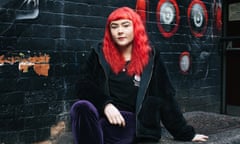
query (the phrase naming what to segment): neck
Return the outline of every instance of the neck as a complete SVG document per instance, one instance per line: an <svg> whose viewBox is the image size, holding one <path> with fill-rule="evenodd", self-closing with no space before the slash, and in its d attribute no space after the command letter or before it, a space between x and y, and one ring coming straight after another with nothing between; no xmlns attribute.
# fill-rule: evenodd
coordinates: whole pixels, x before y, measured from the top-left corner
<svg viewBox="0 0 240 144"><path fill-rule="evenodd" d="M132 52L132 45L122 48L120 49L122 50L120 50L125 60L126 61L130 61L131 60Z"/></svg>

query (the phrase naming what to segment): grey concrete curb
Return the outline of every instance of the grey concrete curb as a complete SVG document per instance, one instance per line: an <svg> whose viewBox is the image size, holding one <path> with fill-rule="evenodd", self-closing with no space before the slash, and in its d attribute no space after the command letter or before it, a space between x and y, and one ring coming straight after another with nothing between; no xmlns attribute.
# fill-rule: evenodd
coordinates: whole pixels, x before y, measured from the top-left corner
<svg viewBox="0 0 240 144"><path fill-rule="evenodd" d="M190 112L184 113L184 116L190 125L192 125L195 129L197 133L205 134L209 136L209 140L200 144L240 144L240 117L226 115L213 113L197 111L193 112ZM167 131L163 131L163 136L160 142L158 143L163 144L196 144L196 142L184 142L174 141L172 137Z"/></svg>
<svg viewBox="0 0 240 144"><path fill-rule="evenodd" d="M184 117L185 117L188 123L194 127L197 133L205 134L209 136L209 140L207 142L203 142L200 144L240 144L240 117L225 115L215 113L203 112L199 111L196 111L192 112L188 112L184 113ZM155 143L140 143L143 144L199 144L196 142L182 142L173 140L173 137L164 129L163 128L162 134L162 138L159 142ZM57 139L55 143L52 144L72 144L73 139L71 133L72 132L67 132Z"/></svg>

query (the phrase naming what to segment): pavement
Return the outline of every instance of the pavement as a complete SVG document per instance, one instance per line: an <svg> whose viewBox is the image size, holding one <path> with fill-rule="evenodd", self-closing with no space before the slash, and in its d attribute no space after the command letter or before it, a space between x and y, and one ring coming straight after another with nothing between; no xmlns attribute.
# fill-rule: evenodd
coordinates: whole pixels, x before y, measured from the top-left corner
<svg viewBox="0 0 240 144"><path fill-rule="evenodd" d="M193 112L190 112L184 113L184 117L185 117L188 123L194 127L196 132L200 134L204 134L209 136L209 140L200 144L240 144L240 117L213 113L197 111ZM163 137L160 141L159 143L162 144L196 144L196 142L184 142L174 141L171 135L165 130L163 132Z"/></svg>
<svg viewBox="0 0 240 144"><path fill-rule="evenodd" d="M213 113L199 111L195 111L193 112L188 112L184 113L184 117L185 117L188 123L194 127L196 132L200 134L204 134L209 136L209 140L207 142L203 142L200 144L240 144L240 117ZM172 136L164 129L163 128L162 139L157 143L143 143L146 144L196 144L196 142L182 142L173 140ZM56 139L51 143L49 144L73 144L73 139L71 133L72 132L66 132Z"/></svg>

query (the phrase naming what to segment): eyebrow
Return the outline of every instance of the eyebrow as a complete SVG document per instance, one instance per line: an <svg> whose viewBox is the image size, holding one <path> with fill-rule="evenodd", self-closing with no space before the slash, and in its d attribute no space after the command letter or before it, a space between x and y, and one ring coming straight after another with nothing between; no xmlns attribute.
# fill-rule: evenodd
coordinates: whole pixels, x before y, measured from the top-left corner
<svg viewBox="0 0 240 144"><path fill-rule="evenodd" d="M122 21L124 22L120 23L121 24L130 24L130 21ZM112 22L114 23L109 24L112 25L117 25L119 24Z"/></svg>
<svg viewBox="0 0 240 144"><path fill-rule="evenodd" d="M130 23L129 21L125 21L120 24L127 24L125 23L129 24L127 23L131 24Z"/></svg>

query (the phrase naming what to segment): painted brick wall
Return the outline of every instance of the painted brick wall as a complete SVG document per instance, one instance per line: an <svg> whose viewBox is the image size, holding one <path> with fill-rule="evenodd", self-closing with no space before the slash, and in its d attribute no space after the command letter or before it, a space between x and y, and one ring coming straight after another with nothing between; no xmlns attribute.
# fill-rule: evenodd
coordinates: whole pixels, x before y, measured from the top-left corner
<svg viewBox="0 0 240 144"><path fill-rule="evenodd" d="M221 70L220 55L218 49L218 44L221 31L217 26L216 15L216 6L220 4L220 2L212 1L200 1L205 5L208 16L208 22L206 28L206 30L201 37L196 37L192 32L191 27L188 22L188 10L191 4L197 1L190 0L185 1L177 1L179 9L180 20L178 29L174 35L168 38L164 37L156 26L156 5L158 5L159 1L151 1L149 7L150 11L149 16L150 21L148 25L148 29L151 37L156 47L160 47L162 51L162 55L170 73L172 80L177 91L177 97L182 108L184 112L185 111L201 110L208 111L219 112L220 108L220 98L221 76ZM190 69L187 74L181 74L178 62L179 61L179 57L182 52L189 52L191 60L191 65Z"/></svg>
<svg viewBox="0 0 240 144"><path fill-rule="evenodd" d="M78 72L91 46L102 39L105 25L106 18L111 11L116 8L122 6L136 7L137 1L129 0L114 1L108 0L101 1L93 0L30 0L26 1L22 0L3 0L0 4L0 95L1 99L0 104L0 143L11 144L29 143L41 141L51 138L51 130L59 126L59 122L64 122L65 131L70 131L70 125L69 110L72 103L76 100L74 84L79 76ZM206 111L219 112L220 108L220 76L221 72L220 59L218 52L218 40L221 32L215 28L215 14L214 7L216 1L203 1L206 6L208 13L208 20L207 29L202 37L195 37L191 32L187 19L187 15L188 7L192 1L186 0L177 2L180 10L180 21L178 29L174 35L168 38L164 37L157 28L156 9L160 1L156 0L149 1L147 12L147 21L146 26L154 46L161 48L163 57L174 85L177 91L177 99L178 99L183 111L190 111L201 110ZM181 74L178 63L180 54L185 51L189 52L192 60L191 66L187 74Z"/></svg>

